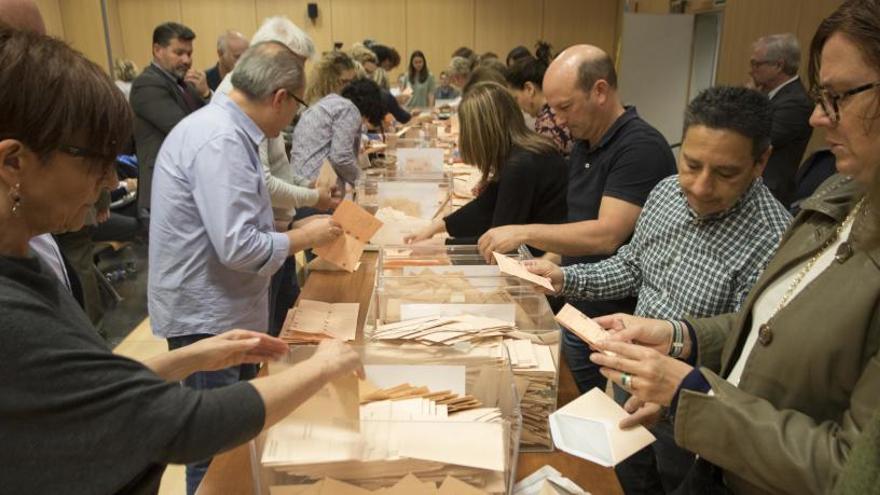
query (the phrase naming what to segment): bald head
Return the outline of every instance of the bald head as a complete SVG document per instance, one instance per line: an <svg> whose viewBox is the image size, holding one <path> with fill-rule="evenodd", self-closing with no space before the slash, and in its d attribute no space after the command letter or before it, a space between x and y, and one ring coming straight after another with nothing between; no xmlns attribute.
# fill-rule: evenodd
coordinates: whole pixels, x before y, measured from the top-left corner
<svg viewBox="0 0 880 495"><path fill-rule="evenodd" d="M46 34L46 30L44 22L36 3L32 0L0 0L0 22L9 26L17 29L34 31L40 34Z"/></svg>
<svg viewBox="0 0 880 495"><path fill-rule="evenodd" d="M612 89L617 87L617 78L612 59L604 50L592 45L576 45L566 49L557 56L549 66L545 75L544 84L562 83L566 86L565 90L579 89L588 94L598 80L604 80Z"/></svg>
<svg viewBox="0 0 880 495"><path fill-rule="evenodd" d="M241 33L230 30L221 35L218 39L217 45L218 59L222 76L232 71L239 58L249 48L249 40Z"/></svg>

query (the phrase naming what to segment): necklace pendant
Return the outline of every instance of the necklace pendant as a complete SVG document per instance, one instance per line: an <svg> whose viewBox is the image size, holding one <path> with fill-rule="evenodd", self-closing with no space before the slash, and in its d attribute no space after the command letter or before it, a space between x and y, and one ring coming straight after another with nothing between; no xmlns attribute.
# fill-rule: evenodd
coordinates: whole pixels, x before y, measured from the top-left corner
<svg viewBox="0 0 880 495"><path fill-rule="evenodd" d="M772 342L773 338L773 333L771 327L767 322L759 326L758 340L762 345L767 346Z"/></svg>
<svg viewBox="0 0 880 495"><path fill-rule="evenodd" d="M835 255L835 260L839 263L843 263L849 259L854 253L853 248L850 242L846 241L839 246Z"/></svg>

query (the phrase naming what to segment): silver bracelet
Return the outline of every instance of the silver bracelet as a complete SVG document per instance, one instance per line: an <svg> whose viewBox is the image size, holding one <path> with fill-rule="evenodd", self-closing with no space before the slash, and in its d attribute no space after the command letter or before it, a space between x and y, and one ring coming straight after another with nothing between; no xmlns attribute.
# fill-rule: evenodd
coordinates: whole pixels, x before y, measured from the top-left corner
<svg viewBox="0 0 880 495"><path fill-rule="evenodd" d="M671 321L673 328L673 340L670 348L669 355L674 358L680 358L684 349L684 333L685 331L683 322L678 321Z"/></svg>

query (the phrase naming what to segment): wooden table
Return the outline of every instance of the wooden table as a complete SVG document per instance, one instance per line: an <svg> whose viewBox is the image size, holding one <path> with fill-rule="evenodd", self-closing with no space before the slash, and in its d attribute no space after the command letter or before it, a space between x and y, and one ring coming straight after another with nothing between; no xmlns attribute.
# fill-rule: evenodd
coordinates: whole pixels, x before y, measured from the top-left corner
<svg viewBox="0 0 880 495"><path fill-rule="evenodd" d="M362 340L364 324L375 280L377 252L366 252L361 259L362 263L358 271L352 274L344 272L312 272L301 292L303 298L329 302L359 302L361 310L358 319L358 340ZM515 479L520 480L545 465L552 466L581 487L595 495L623 495L613 469L603 467L559 451L544 453L520 453ZM215 457L198 491L198 495L254 495L254 482L248 445L245 444ZM562 358L559 380L558 407L563 406L579 395L566 363Z"/></svg>

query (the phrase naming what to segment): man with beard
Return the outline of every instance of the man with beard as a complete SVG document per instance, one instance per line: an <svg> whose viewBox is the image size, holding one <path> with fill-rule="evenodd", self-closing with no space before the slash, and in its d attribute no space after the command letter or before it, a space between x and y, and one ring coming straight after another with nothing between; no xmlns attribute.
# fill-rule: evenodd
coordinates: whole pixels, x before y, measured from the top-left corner
<svg viewBox="0 0 880 495"><path fill-rule="evenodd" d="M138 215L143 220L149 219L153 167L159 150L165 138L174 126L186 116L205 105L211 94L204 72L192 69L193 41L196 35L189 27L173 22L167 22L156 27L153 33L152 62L132 84L130 101L135 115L134 135L140 172L138 196Z"/></svg>

